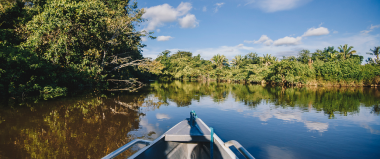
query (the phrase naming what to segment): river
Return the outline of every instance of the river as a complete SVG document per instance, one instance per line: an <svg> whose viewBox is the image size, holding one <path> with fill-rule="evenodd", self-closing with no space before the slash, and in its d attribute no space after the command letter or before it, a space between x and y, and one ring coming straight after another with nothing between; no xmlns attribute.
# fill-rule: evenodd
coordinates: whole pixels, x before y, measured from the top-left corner
<svg viewBox="0 0 380 159"><path fill-rule="evenodd" d="M182 120L188 117L191 110L195 111L199 117L209 126L214 128L215 132L223 141L236 140L242 144L253 156L259 159L286 158L299 159L318 158L380 158L380 88L347 87L341 88L317 87L297 87L289 88L270 86L234 84L210 82L190 82L174 81L172 82L154 82L136 92L107 92L103 94L84 93L51 99L36 98L26 100L12 99L2 101L0 105L0 158L4 159L25 158L100 158L132 140L139 138L153 140ZM119 158L128 157L143 146L138 145L118 156Z"/></svg>

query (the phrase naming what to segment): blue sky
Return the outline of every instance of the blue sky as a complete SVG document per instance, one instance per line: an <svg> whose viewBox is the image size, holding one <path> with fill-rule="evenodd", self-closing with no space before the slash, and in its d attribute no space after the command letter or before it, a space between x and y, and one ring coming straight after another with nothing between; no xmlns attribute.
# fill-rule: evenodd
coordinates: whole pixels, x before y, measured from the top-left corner
<svg viewBox="0 0 380 159"><path fill-rule="evenodd" d="M334 46L337 50L338 46L346 44L353 46L358 53L366 58L371 56L365 54L376 46L380 46L380 0L374 0L259 0L197 0L181 1L137 0L139 8L145 8L146 12L143 17L147 19L138 29L142 30L153 31L157 39L144 39L143 43L147 45L143 50L143 55L155 59L163 50L169 50L173 53L179 50L192 52L194 56L199 54L205 59L210 59L213 55L222 54L231 60L235 55L244 55L254 51L260 55L269 54L279 57L292 55L296 56L301 49L309 49L312 53L317 49L322 49L328 46Z"/></svg>

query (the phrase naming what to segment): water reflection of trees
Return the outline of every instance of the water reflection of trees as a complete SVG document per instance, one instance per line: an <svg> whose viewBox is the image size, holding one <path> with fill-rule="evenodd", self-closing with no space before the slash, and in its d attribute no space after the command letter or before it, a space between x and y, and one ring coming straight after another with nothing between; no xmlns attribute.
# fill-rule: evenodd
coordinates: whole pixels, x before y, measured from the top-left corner
<svg viewBox="0 0 380 159"><path fill-rule="evenodd" d="M147 100L147 94L142 94L138 95L127 95L108 98L92 97L76 99L62 99L54 101L49 101L30 104L25 103L23 106L17 106L21 103L8 103L8 105L2 105L1 111L0 136L2 136L0 146L1 158L100 158L128 142L136 138L136 136L128 135L128 133L139 128L140 117L144 115L140 110L140 106L145 106L150 103L155 106L161 105ZM132 149L122 154L128 156L134 152ZM143 134L143 138L149 138L149 134Z"/></svg>
<svg viewBox="0 0 380 159"><path fill-rule="evenodd" d="M199 101L202 96L211 96L215 102L221 103L226 99L229 91L229 85L225 83L207 82L197 83L199 82L187 82L176 81L172 82L168 82L164 83L158 82L151 84L152 89L152 93L160 100L167 104L170 101L176 103L178 107L182 107L191 105L192 100Z"/></svg>
<svg viewBox="0 0 380 159"><path fill-rule="evenodd" d="M166 103L169 101L175 102L179 106L186 106L191 105L191 101L195 100L199 101L201 96L211 96L215 102L223 102L230 93L235 100L243 103L250 108L254 108L259 104L264 101L268 103L272 103L277 107L296 107L305 111L313 110L322 111L330 117L328 118L333 118L337 114L346 115L358 113L360 106L373 107L372 112L375 114L379 114L379 110L378 106L380 103L380 92L378 88L348 87L336 88L338 87L294 87L290 88L255 85L231 84L227 83L205 82L201 83L195 82L188 82L174 81L176 82L160 83L159 82L151 84L154 93L158 98Z"/></svg>
<svg viewBox="0 0 380 159"><path fill-rule="evenodd" d="M310 88L306 87L298 88L269 87L258 85L249 85L207 82L200 83L196 82L185 82L175 81L166 83L152 83L149 91L142 91L124 95L118 95L106 98L93 96L62 99L35 103L31 102L20 103L12 101L0 105L0 158L99 158L111 152L126 143L136 138L133 132L141 127L140 122L145 110L159 109L162 105L166 105L170 102L174 102L180 107L189 106L193 100L200 101L202 97L208 96L212 98L214 102L222 103L230 96L252 109L263 102L272 103L275 107L294 108L301 109L305 111L313 110L322 111L331 118L338 114L346 115L358 113L360 105L371 108L371 114L380 115L380 92L378 88ZM156 132L147 132L137 137L148 138ZM122 154L128 156L136 151L132 149Z"/></svg>

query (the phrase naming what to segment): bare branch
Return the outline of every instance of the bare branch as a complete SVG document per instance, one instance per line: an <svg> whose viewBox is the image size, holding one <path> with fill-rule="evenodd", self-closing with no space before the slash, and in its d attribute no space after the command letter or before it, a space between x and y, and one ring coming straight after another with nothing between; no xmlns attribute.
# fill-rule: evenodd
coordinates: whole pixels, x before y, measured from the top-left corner
<svg viewBox="0 0 380 159"><path fill-rule="evenodd" d="M116 83L121 83L127 85L127 87L119 89L119 88L112 89L108 89L108 91L128 91L133 92L143 87L144 86L146 85L139 81L138 82L136 78L132 78L128 80L109 79L106 81L108 81Z"/></svg>

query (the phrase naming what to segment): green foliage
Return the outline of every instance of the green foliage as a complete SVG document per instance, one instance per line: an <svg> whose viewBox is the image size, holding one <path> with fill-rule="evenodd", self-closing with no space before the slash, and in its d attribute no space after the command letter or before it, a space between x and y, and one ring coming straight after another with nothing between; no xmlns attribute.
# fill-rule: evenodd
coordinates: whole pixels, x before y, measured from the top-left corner
<svg viewBox="0 0 380 159"><path fill-rule="evenodd" d="M260 58L257 53L253 53L251 52L244 56L243 65L244 66L250 64L259 64L260 62Z"/></svg>
<svg viewBox="0 0 380 159"><path fill-rule="evenodd" d="M353 48L353 46L349 46L348 48L348 44L346 44L342 46L341 44L338 48L340 50L339 54L343 59L347 59L348 58L352 55L356 53L356 50L352 50Z"/></svg>
<svg viewBox="0 0 380 159"><path fill-rule="evenodd" d="M276 62L277 62L278 59L276 59L278 58L269 54L266 54L262 57L260 57L260 63L265 64L263 65L268 66Z"/></svg>
<svg viewBox="0 0 380 159"><path fill-rule="evenodd" d="M256 64L251 64L247 66L246 65L246 69L250 71L250 72L248 80L252 82L256 82L258 83L266 80L268 76L273 71L269 69L269 66L262 65Z"/></svg>
<svg viewBox="0 0 380 159"><path fill-rule="evenodd" d="M205 78L211 74L210 71L213 69L211 61L206 60L202 59L199 55L192 57L192 53L191 52L179 51L176 53L172 55L170 55L170 51L164 51L154 60L159 62L166 67L163 68L161 75L160 73L160 78L170 79L172 78L181 79L179 78L188 79Z"/></svg>
<svg viewBox="0 0 380 159"><path fill-rule="evenodd" d="M302 64L307 64L309 60L310 58L311 60L311 54L309 50L304 50L306 49L302 50L299 52L299 57L298 55L297 61L304 63Z"/></svg>
<svg viewBox="0 0 380 159"><path fill-rule="evenodd" d="M151 73L158 73L162 67L161 64L142 57L141 50L145 45L141 43L141 36L150 36L151 33L142 33L134 28L145 20L141 18L145 10L137 8L137 3L130 4L129 1L117 0L108 1L98 0L89 1L75 0L62 0L58 1L48 0L32 0L31 3L18 1L12 2L1 2L0 25L0 56L1 94L17 95L21 96L26 93L44 92L50 94L59 94L69 89L74 89L92 86L99 88L104 88L108 86L107 79L124 79L142 77L149 79Z"/></svg>
<svg viewBox="0 0 380 159"><path fill-rule="evenodd" d="M363 79L362 70L361 72L359 61L358 59L348 59L346 60L334 62L326 62L318 61L313 64L313 65L315 69L317 78L322 78L327 81L339 82L343 80L346 81L359 81Z"/></svg>
<svg viewBox="0 0 380 159"><path fill-rule="evenodd" d="M311 79L315 79L315 74L314 69L310 69L309 66L300 62L288 61L284 61L282 62L276 63L272 65L271 66L270 68L272 71L267 78L268 78L268 81L274 81L278 83L304 83L304 84L309 80Z"/></svg>
<svg viewBox="0 0 380 159"><path fill-rule="evenodd" d="M265 83L270 82L286 84L318 84L315 82L333 82L330 84L343 85L352 85L352 81L357 85L371 85L379 82L374 82L378 75L377 71L378 67L365 66L361 65L363 56L353 55L354 51L352 48L345 45L341 47L346 54L346 59L338 54L334 47L328 47L323 50L318 50L311 54L309 50L301 50L298 57L291 56L289 57L283 57L282 61L278 61L277 58L267 53L260 58L256 53L250 53L244 56L238 55L233 58L230 67L227 67L227 58L223 55L217 54L210 60L203 60L199 55L192 57L192 53L179 51L173 56L169 56L170 52L166 50L155 59L165 66L164 70L159 77L165 77L169 79L187 79L218 80L245 81L243 82Z"/></svg>
<svg viewBox="0 0 380 159"><path fill-rule="evenodd" d="M244 58L243 60L243 57L240 55L236 55L238 56L235 56L231 63L231 66L235 68L236 69L238 69L242 66Z"/></svg>
<svg viewBox="0 0 380 159"><path fill-rule="evenodd" d="M5 43L1 43L0 48L0 84L1 82L0 89L3 94L18 95L33 93L37 93L41 91L45 93L56 93L60 94L66 91L67 88L83 87L84 86L95 85L97 80L93 77L97 72L85 71L80 71L81 67L76 68L74 67L70 68L52 64L49 61L41 60L34 53L16 46L10 46ZM55 88L53 89L44 89L46 88Z"/></svg>
<svg viewBox="0 0 380 159"><path fill-rule="evenodd" d="M211 60L213 63L217 68L222 69L224 67L228 66L228 58L227 60L226 56L218 54L216 55L214 55Z"/></svg>
<svg viewBox="0 0 380 159"><path fill-rule="evenodd" d="M132 24L142 22L141 16L143 12L140 10L131 10L137 13L130 15L126 14L123 8L128 3L118 2L121 4L111 3L105 3L102 1L97 0L93 1L48 1L43 12L33 17L26 25L27 34L29 34L28 40L22 46L27 47L36 52L39 57L50 61L54 64L68 65L73 64L81 64L90 67L102 66L96 69L102 70L105 64L109 63L113 60L112 57L119 54L126 54L133 59L142 58L139 49L143 46L140 42L141 33L136 33Z"/></svg>
<svg viewBox="0 0 380 159"><path fill-rule="evenodd" d="M315 50L317 51L312 54L312 60L317 61L315 60L320 60L325 62L330 61L334 61L338 59L338 55L339 55L338 51L334 49L334 46L328 46L326 49L325 47L323 51L321 50Z"/></svg>
<svg viewBox="0 0 380 159"><path fill-rule="evenodd" d="M374 65L380 65L380 57L379 59L380 51L380 46L376 46L378 47L374 47L374 49L370 49L371 52L367 53L368 54L375 56L375 58L368 58L367 63Z"/></svg>
<svg viewBox="0 0 380 159"><path fill-rule="evenodd" d="M367 64L368 65L360 66L360 68L362 73L363 79L365 84L370 85L375 84L379 85L380 83L380 67L379 65L375 65Z"/></svg>

